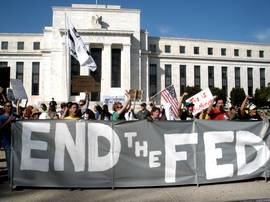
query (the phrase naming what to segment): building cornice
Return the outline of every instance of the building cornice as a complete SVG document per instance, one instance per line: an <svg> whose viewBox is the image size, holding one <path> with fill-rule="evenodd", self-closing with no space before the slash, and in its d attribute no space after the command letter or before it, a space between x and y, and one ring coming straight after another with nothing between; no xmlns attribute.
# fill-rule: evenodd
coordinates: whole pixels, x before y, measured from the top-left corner
<svg viewBox="0 0 270 202"><path fill-rule="evenodd" d="M52 7L52 10L55 11L91 11L108 12L126 13L136 13L140 14L141 10L139 9L133 9L121 8L120 6L108 5L104 5L86 4L72 4L72 7Z"/></svg>
<svg viewBox="0 0 270 202"><path fill-rule="evenodd" d="M129 37L133 35L134 33L133 31L117 30L109 30L103 29L105 30L99 29L77 29L78 33L82 35L86 35L93 34L98 35L117 36L115 35L120 36L129 36ZM65 34L67 31L67 29L59 29L59 30L61 34Z"/></svg>
<svg viewBox="0 0 270 202"><path fill-rule="evenodd" d="M270 44L263 43L251 42L232 41L219 40L203 39L190 38L172 37L165 37L149 36L149 40L153 39L154 40L169 40L176 41L193 42L207 42L216 43L221 44L219 43L229 44L233 44L250 45L266 46L270 47Z"/></svg>
<svg viewBox="0 0 270 202"><path fill-rule="evenodd" d="M149 54L149 58L156 58L161 60L162 59L167 59L182 60L186 60L203 61L220 62L232 62L249 63L266 64L270 64L270 60L261 60L251 59L247 60L238 58L237 59L229 58L224 58L216 57L214 58L202 57L182 56L165 56Z"/></svg>
<svg viewBox="0 0 270 202"><path fill-rule="evenodd" d="M42 56L42 53L40 52L36 53L30 52L0 52L0 56L15 56L19 57L30 56Z"/></svg>

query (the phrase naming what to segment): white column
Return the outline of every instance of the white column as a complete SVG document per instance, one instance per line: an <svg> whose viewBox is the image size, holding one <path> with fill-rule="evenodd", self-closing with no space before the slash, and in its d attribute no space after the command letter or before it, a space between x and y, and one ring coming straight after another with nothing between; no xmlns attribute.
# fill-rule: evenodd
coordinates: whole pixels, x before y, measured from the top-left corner
<svg viewBox="0 0 270 202"><path fill-rule="evenodd" d="M247 67L245 66L241 66L240 69L240 87L243 88L246 94L247 96L248 94L248 84L247 71Z"/></svg>
<svg viewBox="0 0 270 202"><path fill-rule="evenodd" d="M103 100L103 96L106 95L108 95L108 92L110 92L111 84L111 44L103 44L102 57L102 62L101 69L102 67L101 74L101 101Z"/></svg>
<svg viewBox="0 0 270 202"><path fill-rule="evenodd" d="M228 90L228 94L230 97L230 93L233 87L234 89L235 87L235 66L229 66L228 64L227 69L227 76L228 80L227 78Z"/></svg>
<svg viewBox="0 0 270 202"><path fill-rule="evenodd" d="M208 74L208 66L212 66L208 64L203 64L201 65L200 66L200 83L201 89L209 88L208 87L209 82L208 79L209 81Z"/></svg>
<svg viewBox="0 0 270 202"><path fill-rule="evenodd" d="M131 55L130 48L130 44L123 44L121 55L121 88L123 91L124 93L124 90L129 90L131 85L131 74L130 76L131 68L131 62L130 53Z"/></svg>
<svg viewBox="0 0 270 202"><path fill-rule="evenodd" d="M195 81L194 74L194 64L187 64L186 67L186 85L191 87L194 86L194 79Z"/></svg>
<svg viewBox="0 0 270 202"><path fill-rule="evenodd" d="M215 65L214 68L214 86L218 88L222 89L222 69L220 65Z"/></svg>

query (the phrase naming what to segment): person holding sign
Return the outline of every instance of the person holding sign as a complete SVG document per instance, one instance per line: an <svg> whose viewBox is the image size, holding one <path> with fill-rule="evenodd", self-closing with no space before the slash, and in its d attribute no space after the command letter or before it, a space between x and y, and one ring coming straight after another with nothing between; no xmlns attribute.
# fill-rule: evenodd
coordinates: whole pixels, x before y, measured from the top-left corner
<svg viewBox="0 0 270 202"><path fill-rule="evenodd" d="M210 119L211 120L225 120L229 119L227 113L224 109L224 101L220 98L219 98L216 96L214 96L214 98L212 102L213 103L209 105L207 112ZM216 99L216 103L214 108L213 106L214 102Z"/></svg>

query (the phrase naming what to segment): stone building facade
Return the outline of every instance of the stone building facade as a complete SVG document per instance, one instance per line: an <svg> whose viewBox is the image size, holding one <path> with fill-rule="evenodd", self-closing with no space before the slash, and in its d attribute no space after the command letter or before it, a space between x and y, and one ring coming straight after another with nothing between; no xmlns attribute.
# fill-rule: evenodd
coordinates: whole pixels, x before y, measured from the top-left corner
<svg viewBox="0 0 270 202"><path fill-rule="evenodd" d="M245 89L246 93L252 95L256 89L267 85L270 81L270 45L264 44L179 38L161 37L151 37L147 31L140 29L140 10L134 9L124 9L119 6L103 5L90 5L74 4L70 7L53 7L52 27L44 27L43 34L30 34L0 33L0 68L10 66L10 78L22 80L29 99L29 103L36 104L42 101L48 101L53 97L58 101L77 100L81 98L82 94L72 93L72 79L74 75L93 75L100 83L100 89L96 92L92 92L91 99L95 102L102 102L105 96L123 96L126 89L143 89L143 100L148 101L150 96L163 89L167 86L173 84L178 95L182 94L184 86L198 86L203 89L212 86L226 89L228 94L233 87L241 87ZM81 67L68 54L66 31L66 19L67 15L72 22L90 51L98 66L98 71L93 74L87 69Z"/></svg>

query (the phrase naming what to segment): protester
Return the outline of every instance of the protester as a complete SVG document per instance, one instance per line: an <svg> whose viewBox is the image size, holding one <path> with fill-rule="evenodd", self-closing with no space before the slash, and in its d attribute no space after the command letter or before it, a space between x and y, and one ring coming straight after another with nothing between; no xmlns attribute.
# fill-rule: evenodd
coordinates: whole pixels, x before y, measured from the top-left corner
<svg viewBox="0 0 270 202"><path fill-rule="evenodd" d="M126 111L129 109L130 105L130 95L127 90L125 94L127 98L126 102L125 102L123 106L121 102L115 102L113 105L113 111L114 111L112 115L112 120L114 121L121 120L125 120L125 116L124 116Z"/></svg>
<svg viewBox="0 0 270 202"><path fill-rule="evenodd" d="M148 119L146 118L150 116L150 112L148 111L146 107L146 103L141 103L140 105L141 109L136 113L138 114L135 114L135 118L139 120Z"/></svg>
<svg viewBox="0 0 270 202"><path fill-rule="evenodd" d="M112 119L111 118L112 114L110 113L108 109L108 105L104 104L103 107L101 114L101 120L107 121Z"/></svg>
<svg viewBox="0 0 270 202"><path fill-rule="evenodd" d="M52 99L49 103L49 109L51 106L52 109L56 109L57 105L56 101L55 101L53 97Z"/></svg>
<svg viewBox="0 0 270 202"><path fill-rule="evenodd" d="M48 114L47 107L45 103L41 103L40 105L40 109L41 113L39 117L39 119L49 119L50 118Z"/></svg>
<svg viewBox="0 0 270 202"><path fill-rule="evenodd" d="M95 120L95 116L94 112L90 109L88 108L89 104L89 93L87 92L85 92L85 99L80 100L79 103L79 107L78 114L80 118L80 119L89 120Z"/></svg>
<svg viewBox="0 0 270 202"><path fill-rule="evenodd" d="M77 103L73 102L72 104L68 106L68 110L65 118L63 119L68 120L79 120L80 118L80 116L78 114L78 109L79 107Z"/></svg>
<svg viewBox="0 0 270 202"><path fill-rule="evenodd" d="M241 105L240 111L241 117L241 119L248 120L262 120L262 117L258 114L256 105L251 103L248 106L247 112L245 111L247 103L248 103L248 100L252 97L246 96Z"/></svg>
<svg viewBox="0 0 270 202"><path fill-rule="evenodd" d="M94 108L95 120L101 120L101 116L102 110L101 106L97 104L97 105L94 106Z"/></svg>
<svg viewBox="0 0 270 202"><path fill-rule="evenodd" d="M214 98L212 102L208 108L207 112L210 119L211 120L225 120L229 119L227 113L224 109L224 101L220 98L219 98L216 96L214 96ZM214 102L216 99L216 103L214 107L213 108Z"/></svg>
<svg viewBox="0 0 270 202"><path fill-rule="evenodd" d="M66 102L62 102L60 105L60 110L57 112L59 119L63 119L64 118L64 114L67 108L67 103Z"/></svg>
<svg viewBox="0 0 270 202"><path fill-rule="evenodd" d="M8 172L8 177L10 177L10 166L11 148L11 123L13 120L14 122L16 118L12 113L12 103L9 101L7 101L4 105L4 114L0 115L0 139L1 144L4 148L6 157Z"/></svg>
<svg viewBox="0 0 270 202"><path fill-rule="evenodd" d="M150 116L146 119L149 121L156 121L161 119L161 115L160 117L161 113L160 108L156 107L153 107L150 113Z"/></svg>

